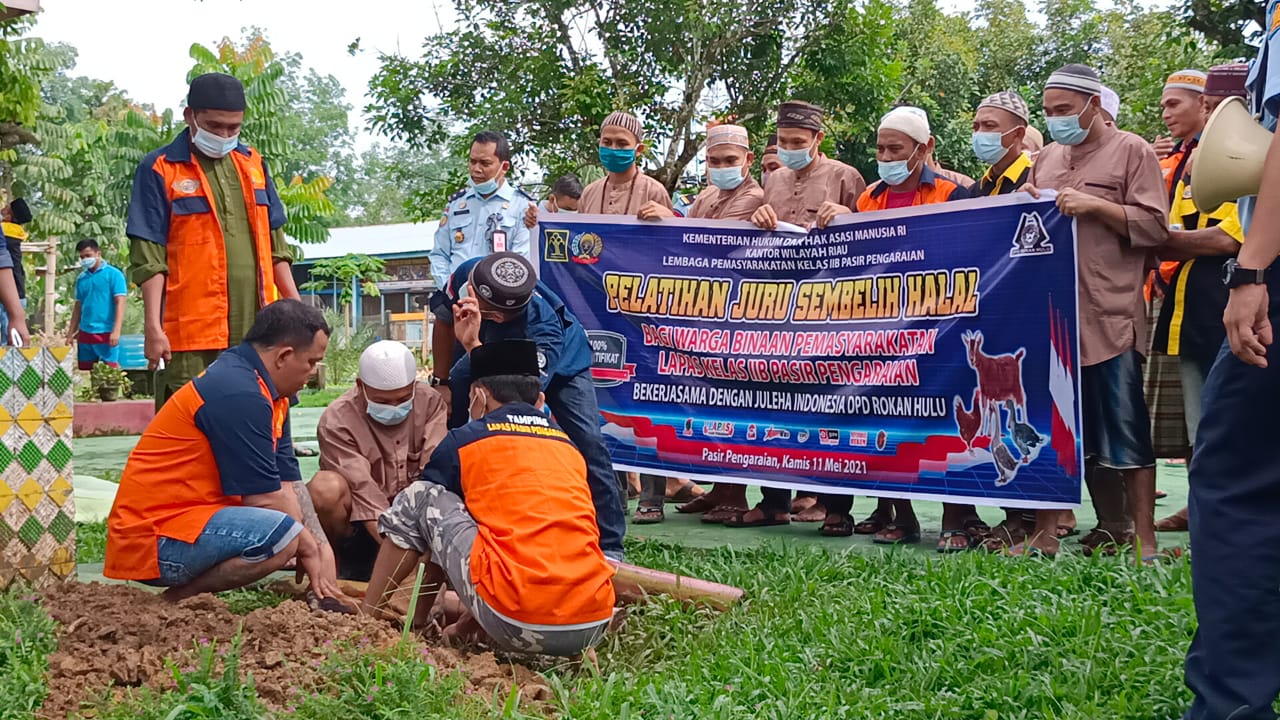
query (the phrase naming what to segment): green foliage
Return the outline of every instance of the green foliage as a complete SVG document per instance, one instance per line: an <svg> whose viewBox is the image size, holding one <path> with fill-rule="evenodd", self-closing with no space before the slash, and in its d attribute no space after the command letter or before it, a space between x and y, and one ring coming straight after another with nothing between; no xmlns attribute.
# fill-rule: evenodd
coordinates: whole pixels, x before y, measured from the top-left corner
<svg viewBox="0 0 1280 720"><path fill-rule="evenodd" d="M247 615L255 610L275 607L293 598L289 596L261 588L250 587L219 593L218 597L226 603L231 613L238 615Z"/></svg>
<svg viewBox="0 0 1280 720"><path fill-rule="evenodd" d="M82 564L87 563L105 563L106 535L107 531L105 521L89 523L81 522L76 524L76 540L77 562Z"/></svg>
<svg viewBox="0 0 1280 720"><path fill-rule="evenodd" d="M22 589L15 588L0 594L0 720L27 720L35 717L35 712L43 703L47 690L44 679L49 656L56 648L55 623L36 603L34 596L26 595Z"/></svg>
<svg viewBox="0 0 1280 720"><path fill-rule="evenodd" d="M327 382L342 385L350 385L354 383L358 369L359 357L367 347L373 343L377 333L377 328L371 325L363 324L353 330L349 329L345 332L334 332L330 337L324 360L327 376ZM332 328L343 327L344 317L330 311L326 311L325 317Z"/></svg>
<svg viewBox="0 0 1280 720"><path fill-rule="evenodd" d="M1271 27L1270 19L1265 16L1266 3L1255 0L1182 0L1180 20L1193 30L1202 34L1219 47L1216 58L1222 62L1241 57L1252 58L1266 31Z"/></svg>
<svg viewBox="0 0 1280 720"><path fill-rule="evenodd" d="M113 367L100 361L94 364L90 371L90 384L95 391L105 388L117 388L121 394L126 395L132 390L132 384L125 371L119 368Z"/></svg>
<svg viewBox="0 0 1280 720"><path fill-rule="evenodd" d="M394 140L424 148L445 141L454 122L462 121L468 129L497 128L507 133L524 160L536 161L551 177L596 166L598 125L610 111L621 108L637 112L645 124L654 176L672 188L699 150L705 122L720 114L733 115L753 129L762 129L787 87L787 74L809 44L843 27L829 22L830 2L822 0L744 2L732 0L691 3L678 0L638 3L611 0L601 3L548 0L516 4L492 0L456 0L461 29L426 38L422 58L388 54L371 82L368 112L374 127ZM874 82L878 64L864 70ZM460 137L454 152L462 153L466 138Z"/></svg>
<svg viewBox="0 0 1280 720"><path fill-rule="evenodd" d="M401 146L378 145L361 154L348 174L341 175L328 194L341 213L334 217L335 224L341 226L386 224L413 221L438 221L448 196L467 181L467 165L459 155L451 154L445 145L416 148Z"/></svg>
<svg viewBox="0 0 1280 720"><path fill-rule="evenodd" d="M514 688L491 699L467 694L464 677L436 668L425 655L416 653L411 645L402 645L389 650L359 653L341 652L332 657L322 669L326 682L311 694L299 697L295 704L286 708L287 716L299 720L327 720L340 717L356 717L371 720L390 720L400 718L433 718L467 720L498 718L505 720L532 720L537 717L520 712L518 705L519 696Z"/></svg>
<svg viewBox="0 0 1280 720"><path fill-rule="evenodd" d="M7 160L4 153L17 145L30 142L30 138L20 132L21 128L33 125L41 105L40 85L56 71L55 64L50 57L42 40L20 36L35 23L31 16L0 21L0 161ZM0 176L0 182L7 179Z"/></svg>
<svg viewBox="0 0 1280 720"><path fill-rule="evenodd" d="M326 407L348 390L350 386L328 384L323 390L303 389L299 394L299 401L295 408L322 408Z"/></svg>
<svg viewBox="0 0 1280 720"><path fill-rule="evenodd" d="M601 673L553 678L562 714L580 720L632 717L767 718L926 719L951 718L1144 720L1180 716L1191 698L1182 684L1182 660L1194 626L1189 563L1182 561L1166 567L1133 569L1118 561L1064 556L1055 561L1019 560L978 553L933 559L914 553L834 553L815 547L776 546L748 551L726 548L707 551L648 543L629 544L628 560L639 565L713 579L745 588L747 601L723 615L656 598L631 610L624 632L608 636L600 649Z"/></svg>
<svg viewBox="0 0 1280 720"><path fill-rule="evenodd" d="M385 261L380 258L362 254L351 253L341 257L319 260L310 268L310 275L313 279L302 285L301 290L323 290L331 288L335 283L340 287L338 301L343 310L344 318L340 324L330 326L347 328L349 333L350 325L344 317L349 315L348 309L354 298L354 282L361 282L361 292L365 295L377 297L380 293L376 283L389 277L385 272ZM331 337L330 348L334 344ZM338 381L338 377L334 376L333 380Z"/></svg>

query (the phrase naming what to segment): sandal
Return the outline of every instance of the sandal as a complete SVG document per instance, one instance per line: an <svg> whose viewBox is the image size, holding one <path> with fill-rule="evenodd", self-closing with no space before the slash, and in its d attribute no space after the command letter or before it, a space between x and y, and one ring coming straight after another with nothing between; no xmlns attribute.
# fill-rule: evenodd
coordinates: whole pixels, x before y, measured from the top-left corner
<svg viewBox="0 0 1280 720"><path fill-rule="evenodd" d="M1056 526L1055 532L1055 536L1060 540L1078 535L1080 531L1074 526L1060 524Z"/></svg>
<svg viewBox="0 0 1280 720"><path fill-rule="evenodd" d="M975 540L968 531L962 529L960 530L947 530L940 533L936 548L937 552L945 554L961 552L965 552L974 546ZM960 537L965 539L965 545L959 546L952 543L952 538Z"/></svg>
<svg viewBox="0 0 1280 720"><path fill-rule="evenodd" d="M709 494L705 494L697 497L690 501L678 506L676 509L678 513L687 514L694 514L705 513L713 510L719 506L716 502L710 499Z"/></svg>
<svg viewBox="0 0 1280 720"><path fill-rule="evenodd" d="M632 517L632 523L638 525L657 524L664 521L664 512L662 506L654 507L649 507L639 506Z"/></svg>
<svg viewBox="0 0 1280 720"><path fill-rule="evenodd" d="M687 504L699 498L705 497L707 493L698 485L692 481L687 479L682 481L682 484L678 490L665 498L665 503Z"/></svg>
<svg viewBox="0 0 1280 720"><path fill-rule="evenodd" d="M989 537L992 531L991 527L980 519L974 518L961 523L963 530L970 538L970 546L972 547Z"/></svg>
<svg viewBox="0 0 1280 720"><path fill-rule="evenodd" d="M1180 546L1161 550L1155 553L1142 556L1140 564L1144 566L1152 566L1158 564L1162 564L1171 563L1181 558L1183 554L1183 550Z"/></svg>
<svg viewBox="0 0 1280 720"><path fill-rule="evenodd" d="M1097 554L1108 556L1114 556L1118 553L1121 546L1132 544L1132 537L1130 533L1124 533L1118 538L1111 533L1100 528L1094 528L1080 540L1083 554L1087 557Z"/></svg>
<svg viewBox="0 0 1280 720"><path fill-rule="evenodd" d="M701 522L708 524L722 524L737 515L746 513L750 509L742 506L719 505L704 514L700 517Z"/></svg>
<svg viewBox="0 0 1280 720"><path fill-rule="evenodd" d="M1051 560L1056 558L1057 554L1053 552L1049 552L1033 545L1028 545L1024 542L1011 547L1004 554L1010 557L1025 557Z"/></svg>
<svg viewBox="0 0 1280 720"><path fill-rule="evenodd" d="M779 526L789 525L791 521L788 513L781 516L770 516L762 513L762 517L756 520L749 521L744 518L751 511L735 513L732 517L723 522L724 527L739 528L745 528Z"/></svg>
<svg viewBox="0 0 1280 720"><path fill-rule="evenodd" d="M1189 522L1186 507L1177 513L1161 519L1155 523L1155 529L1159 532L1186 532L1189 528Z"/></svg>
<svg viewBox="0 0 1280 720"><path fill-rule="evenodd" d="M910 531L893 523L889 523L879 532L875 534L872 540L874 544L888 545L907 544L915 544L920 542L921 536L918 526L914 531Z"/></svg>
<svg viewBox="0 0 1280 720"><path fill-rule="evenodd" d="M884 530L887 526L891 524L891 520L878 512L874 512L862 521L857 523L853 528L854 533L858 535L874 535Z"/></svg>
<svg viewBox="0 0 1280 720"><path fill-rule="evenodd" d="M316 449L299 445L294 445L294 453L295 457L316 457L321 453Z"/></svg>
<svg viewBox="0 0 1280 720"><path fill-rule="evenodd" d="M797 522L824 522L827 514L825 507L819 501L815 501L813 505L805 509L798 513L793 513L792 519Z"/></svg>
<svg viewBox="0 0 1280 720"><path fill-rule="evenodd" d="M854 533L854 526L851 518L847 516L842 516L834 523L825 521L819 530L819 534L825 537L851 537Z"/></svg>
<svg viewBox="0 0 1280 720"><path fill-rule="evenodd" d="M982 548L993 553L1009 550L1024 543L1027 538L1027 531L1020 525L1012 531L1004 521L993 528L987 537L981 543Z"/></svg>

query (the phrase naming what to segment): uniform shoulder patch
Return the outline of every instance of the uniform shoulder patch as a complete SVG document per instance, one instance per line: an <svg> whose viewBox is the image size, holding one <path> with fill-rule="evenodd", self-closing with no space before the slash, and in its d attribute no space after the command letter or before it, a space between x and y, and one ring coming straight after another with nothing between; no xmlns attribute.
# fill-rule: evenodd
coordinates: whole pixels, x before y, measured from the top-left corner
<svg viewBox="0 0 1280 720"><path fill-rule="evenodd" d="M536 203L538 201L536 199L522 188L516 186L517 195L524 198L532 203Z"/></svg>
<svg viewBox="0 0 1280 720"><path fill-rule="evenodd" d="M466 192L465 188L458 191L448 197L447 203L451 203L456 200L462 198Z"/></svg>

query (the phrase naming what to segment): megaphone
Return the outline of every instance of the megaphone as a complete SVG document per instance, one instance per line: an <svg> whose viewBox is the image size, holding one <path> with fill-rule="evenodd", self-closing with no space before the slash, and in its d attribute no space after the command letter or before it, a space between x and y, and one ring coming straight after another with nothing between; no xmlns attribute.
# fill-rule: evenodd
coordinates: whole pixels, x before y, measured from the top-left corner
<svg viewBox="0 0 1280 720"><path fill-rule="evenodd" d="M1257 194L1260 185L1263 166L1273 135L1254 119L1241 97L1230 97L1217 107L1208 120L1195 153L1191 192L1194 205L1201 213L1211 213L1225 202L1233 202L1239 198Z"/></svg>

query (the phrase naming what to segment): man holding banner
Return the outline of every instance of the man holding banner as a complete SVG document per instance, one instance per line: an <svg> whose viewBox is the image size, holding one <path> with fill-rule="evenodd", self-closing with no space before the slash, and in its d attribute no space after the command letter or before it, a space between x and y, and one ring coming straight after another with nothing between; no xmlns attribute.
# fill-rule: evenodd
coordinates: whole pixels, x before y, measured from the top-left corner
<svg viewBox="0 0 1280 720"><path fill-rule="evenodd" d="M858 212L866 212L934 204L968 198L968 190L935 172L929 165L934 145L927 114L918 107L902 106L893 109L883 117L877 131L877 161L880 181L867 188L856 202ZM938 552L964 551L977 545L990 530L980 519L974 506L946 503L944 507L942 531L937 544ZM889 500L881 499L869 522L888 522L873 536L873 542L881 544L914 543L920 540L920 525L909 499ZM852 534L855 529L849 516L853 497L847 496L825 496L821 499L828 511L822 530L823 535L840 536Z"/></svg>
<svg viewBox="0 0 1280 720"><path fill-rule="evenodd" d="M822 129L824 109L799 100L780 104L777 115L778 158L783 166L770 174L763 204L751 215L751 222L762 229L773 230L782 222L807 228L812 226L825 227L837 215L850 213L857 198L866 185L858 170L822 154L820 148L825 135ZM747 527L788 524L794 510L801 521L821 521L827 513L812 493L799 493L793 506L789 489L762 488L764 498L759 507L724 522L727 527Z"/></svg>
<svg viewBox="0 0 1280 720"><path fill-rule="evenodd" d="M1043 149L1032 170L1030 184L1023 189L1039 198L1039 188L1056 190L1058 210L1077 221L1077 236L1082 402L1086 464L1085 474L1100 526L1081 541L1087 550L1111 551L1127 539L1131 520L1143 562L1159 558L1154 525L1155 463L1148 412L1143 393L1142 356L1136 344L1146 337L1146 315L1141 291L1149 250L1168 241L1168 206L1159 164L1150 146L1137 136L1106 124L1100 104L1101 84L1094 69L1072 63L1054 72L1046 83L1042 99L1048 126L1055 143ZM1057 511L1041 512L1032 538L1013 552L1057 553ZM1126 490L1130 517L1125 512Z"/></svg>

